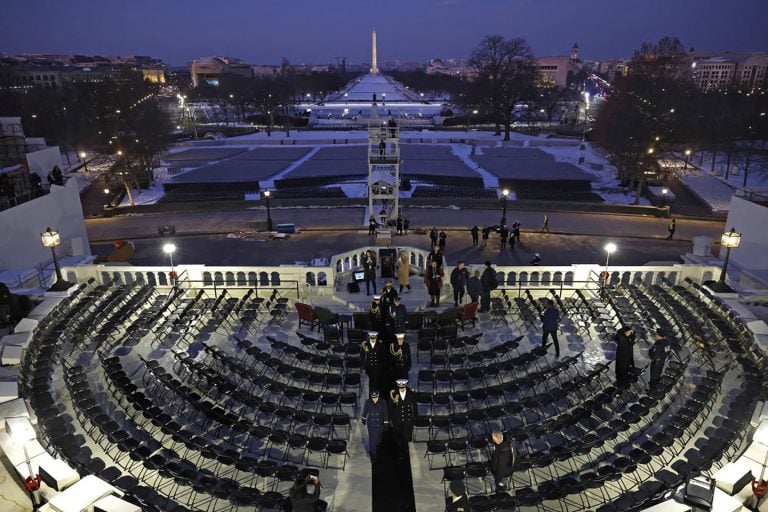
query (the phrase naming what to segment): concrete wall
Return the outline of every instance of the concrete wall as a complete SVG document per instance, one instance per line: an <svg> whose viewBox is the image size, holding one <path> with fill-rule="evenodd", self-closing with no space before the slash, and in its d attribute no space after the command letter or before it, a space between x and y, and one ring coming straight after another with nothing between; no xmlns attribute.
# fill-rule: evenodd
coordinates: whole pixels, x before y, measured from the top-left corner
<svg viewBox="0 0 768 512"><path fill-rule="evenodd" d="M0 246L0 270L17 269L31 269L41 264L46 265L53 261L50 249L42 247L40 234L48 227L60 231L62 244L57 248L57 256L90 254L90 250L76 178L71 178L62 186L53 185L49 194L0 212L0 232L4 241Z"/></svg>
<svg viewBox="0 0 768 512"><path fill-rule="evenodd" d="M58 146L53 146L37 151L27 153L26 157L30 172L39 174L44 181L49 172L50 173L54 166L58 166L61 168L62 164L60 151Z"/></svg>
<svg viewBox="0 0 768 512"><path fill-rule="evenodd" d="M734 195L731 200L729 212L725 228L729 231L732 227L742 234L741 242L739 248L731 250L730 261L739 267L749 270L768 270L768 227L768 207L748 201ZM720 257L724 258L726 250L721 248Z"/></svg>

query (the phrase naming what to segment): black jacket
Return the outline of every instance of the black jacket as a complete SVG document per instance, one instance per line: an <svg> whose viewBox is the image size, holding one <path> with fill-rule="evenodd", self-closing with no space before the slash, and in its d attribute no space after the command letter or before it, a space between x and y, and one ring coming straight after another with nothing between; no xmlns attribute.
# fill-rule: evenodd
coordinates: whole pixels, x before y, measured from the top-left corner
<svg viewBox="0 0 768 512"><path fill-rule="evenodd" d="M473 512L468 497L465 493L460 499L454 502L450 497L446 506L446 512Z"/></svg>
<svg viewBox="0 0 768 512"><path fill-rule="evenodd" d="M484 291L489 291L495 289L498 285L496 275L496 271L490 267L487 267L483 272L481 276L481 283Z"/></svg>
<svg viewBox="0 0 768 512"><path fill-rule="evenodd" d="M316 485L313 495L306 492L306 483L302 483L300 484L296 484L289 490L289 498L294 512L315 512L315 503L319 500L320 486Z"/></svg>
<svg viewBox="0 0 768 512"><path fill-rule="evenodd" d="M490 462L490 469L492 473L498 477L504 477L512 474L513 460L510 444L511 440L506 436L501 443L495 446Z"/></svg>
<svg viewBox="0 0 768 512"><path fill-rule="evenodd" d="M456 266L452 271L450 277L450 281L452 286L454 290L459 290L463 291L466 289L469 279L469 273L466 268L460 269Z"/></svg>

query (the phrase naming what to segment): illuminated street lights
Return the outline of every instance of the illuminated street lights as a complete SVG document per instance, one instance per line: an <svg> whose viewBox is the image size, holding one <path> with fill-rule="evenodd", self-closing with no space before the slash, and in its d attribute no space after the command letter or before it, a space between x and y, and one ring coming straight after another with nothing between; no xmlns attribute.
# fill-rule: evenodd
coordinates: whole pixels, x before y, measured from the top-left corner
<svg viewBox="0 0 768 512"><path fill-rule="evenodd" d="M45 232L41 233L41 241L43 246L51 248L56 277L56 282L47 290L52 291L64 291L70 288L73 284L64 280L62 276L61 271L55 249L61 242L60 236L59 232L52 230L49 226Z"/></svg>
<svg viewBox="0 0 768 512"><path fill-rule="evenodd" d="M506 225L506 220L507 202L509 193L509 189L503 189L502 194L503 207L503 211L500 224L502 227Z"/></svg>
<svg viewBox="0 0 768 512"><path fill-rule="evenodd" d="M479 111L475 109L475 110L472 111L473 116L473 120L476 124L477 122L477 116ZM476 129L476 126L475 127Z"/></svg>
<svg viewBox="0 0 768 512"><path fill-rule="evenodd" d="M268 190L264 190L264 197L266 201L267 215L267 231L273 231L273 224L271 216L270 203L271 192Z"/></svg>
<svg viewBox="0 0 768 512"><path fill-rule="evenodd" d="M610 257L617 249L617 245L612 242L608 242L604 247L606 254L605 269L603 273L602 286L603 289L607 287L609 283L609 265Z"/></svg>
<svg viewBox="0 0 768 512"><path fill-rule="evenodd" d="M689 159L690 156L692 152L690 149L686 149L684 153L685 155L684 166L684 170L687 170Z"/></svg>
<svg viewBox="0 0 768 512"><path fill-rule="evenodd" d="M83 162L84 171L87 172L88 172L87 164L87 160L86 159L87 155L86 152L82 151L84 152L80 152L79 155Z"/></svg>
<svg viewBox="0 0 768 512"><path fill-rule="evenodd" d="M171 272L170 270L169 276L171 283L175 288L176 284L176 274L174 268L173 255L176 250L176 245L173 243L165 243L162 248L164 253L168 254L170 262Z"/></svg>
<svg viewBox="0 0 768 512"><path fill-rule="evenodd" d="M740 247L741 233L736 233L735 228L731 228L730 230L722 234L721 239L721 245L726 247L726 253L720 275L718 280L713 287L713 290L717 292L727 292L732 290L725 282L731 249Z"/></svg>

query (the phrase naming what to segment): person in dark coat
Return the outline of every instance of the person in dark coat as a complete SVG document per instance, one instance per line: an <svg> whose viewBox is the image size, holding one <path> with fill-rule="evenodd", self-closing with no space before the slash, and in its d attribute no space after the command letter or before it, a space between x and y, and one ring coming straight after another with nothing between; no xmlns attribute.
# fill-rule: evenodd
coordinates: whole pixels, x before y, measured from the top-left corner
<svg viewBox="0 0 768 512"><path fill-rule="evenodd" d="M494 448L489 464L491 474L493 475L496 487L496 492L503 492L507 490L506 479L512 474L514 463L513 448L511 444L511 438L507 438L499 431L494 431L491 436Z"/></svg>
<svg viewBox="0 0 768 512"><path fill-rule="evenodd" d="M397 389L390 391L390 409L389 414L391 426L397 448L398 458L401 459L407 454L408 444L413 440L413 433L414 421L417 414L417 408L415 396L415 392L407 388L408 380L404 378L396 380Z"/></svg>
<svg viewBox="0 0 768 512"><path fill-rule="evenodd" d="M371 288L375 294L376 292L376 269L377 265L376 258L372 251L367 250L363 262L364 277L366 286L367 295L371 295Z"/></svg>
<svg viewBox="0 0 768 512"><path fill-rule="evenodd" d="M426 262L428 266L434 260L437 264L438 268L442 269L443 265L443 253L436 244L434 245L432 251L428 254Z"/></svg>
<svg viewBox="0 0 768 512"><path fill-rule="evenodd" d="M429 235L430 237L431 242L431 246L434 247L437 245L438 236L438 232L435 226L430 231Z"/></svg>
<svg viewBox="0 0 768 512"><path fill-rule="evenodd" d="M436 260L432 260L425 272L424 281L431 299L430 307L435 307L439 306L439 301L442 285L443 271L438 265Z"/></svg>
<svg viewBox="0 0 768 512"><path fill-rule="evenodd" d="M649 386L654 389L659 383L664 370L665 364L671 349L670 341L666 338L662 329L657 329L655 335L655 344L650 348L649 355L651 360L650 367L650 375Z"/></svg>
<svg viewBox="0 0 768 512"><path fill-rule="evenodd" d="M541 258L539 253L534 253L534 256L531 261L530 264L535 266L539 266L541 262Z"/></svg>
<svg viewBox="0 0 768 512"><path fill-rule="evenodd" d="M369 218L369 224L368 235L375 235L377 226L376 221L373 215L372 214Z"/></svg>
<svg viewBox="0 0 768 512"><path fill-rule="evenodd" d="M482 238L483 240L481 248L485 248L490 235L490 230L491 229L486 226L485 226L482 231Z"/></svg>
<svg viewBox="0 0 768 512"><path fill-rule="evenodd" d="M634 366L633 349L635 341L635 337L634 332L630 326L623 325L616 335L615 339L617 344L615 364L616 379L618 383L625 383L630 381L631 373Z"/></svg>
<svg viewBox="0 0 768 512"><path fill-rule="evenodd" d="M389 421L387 404L380 399L380 395L378 389L373 389L370 394L370 397L364 404L361 417L363 425L367 426L368 436L369 440L368 447L368 453L372 462L376 461L378 449L384 432L385 426Z"/></svg>
<svg viewBox="0 0 768 512"><path fill-rule="evenodd" d="M372 331L368 333L369 341L362 343L363 363L369 383L369 389L380 389L382 377L386 362L386 349L383 343L378 340L378 332Z"/></svg>
<svg viewBox="0 0 768 512"><path fill-rule="evenodd" d="M394 288L392 279L388 278L385 282L385 286L382 290L381 295L381 299L382 305L386 307L394 303L394 298L398 296L398 291Z"/></svg>
<svg viewBox="0 0 768 512"><path fill-rule="evenodd" d="M467 285L469 280L469 273L465 266L463 261L459 261L456 267L452 271L450 277L450 282L453 289L454 301L454 306L456 307L463 302L463 298L465 294Z"/></svg>
<svg viewBox="0 0 768 512"><path fill-rule="evenodd" d="M490 261L486 261L485 264L486 267L482 274L481 278L482 292L479 311L482 312L488 312L490 307L490 295L491 291L497 288L498 284L496 272L492 267Z"/></svg>
<svg viewBox="0 0 768 512"><path fill-rule="evenodd" d="M506 247L507 241L509 235L509 231L507 227L506 226L502 226L499 231L500 237L500 244L501 242L500 249L503 249L502 250Z"/></svg>
<svg viewBox="0 0 768 512"><path fill-rule="evenodd" d="M407 235L409 231L409 229L410 221L408 217L404 218L403 223L404 233Z"/></svg>
<svg viewBox="0 0 768 512"><path fill-rule="evenodd" d="M318 477L312 475L302 470L289 492L289 498L293 512L316 512L319 510L326 510L328 504L319 498L321 487L321 483ZM312 492L308 492L307 486L313 486Z"/></svg>
<svg viewBox="0 0 768 512"><path fill-rule="evenodd" d="M469 295L471 302L476 303L478 302L483 290L482 284L480 278L480 274L479 270L475 270L473 274L469 279L467 285L467 294Z"/></svg>
<svg viewBox="0 0 768 512"><path fill-rule="evenodd" d="M389 354L395 380L400 379L407 379L412 365L412 357L409 344L405 340L405 332L396 333L396 341L389 346Z"/></svg>
<svg viewBox="0 0 768 512"><path fill-rule="evenodd" d="M392 327L394 333L404 333L407 329L407 310L404 304L401 303L401 298L398 296L394 298L394 303L389 308L389 315L391 319Z"/></svg>
<svg viewBox="0 0 768 512"><path fill-rule="evenodd" d="M676 219L672 218L668 225L668 236L665 238L669 240L673 239L676 229Z"/></svg>
<svg viewBox="0 0 768 512"><path fill-rule="evenodd" d="M453 480L449 485L449 495L446 507L446 512L472 512L471 505L464 484L461 480Z"/></svg>
<svg viewBox="0 0 768 512"><path fill-rule="evenodd" d="M379 332L383 331L384 327L384 323L383 318L384 312L381 305L381 296L377 294L373 296L373 300L369 308L368 315L369 313L369 324L370 328L374 331Z"/></svg>
<svg viewBox="0 0 768 512"><path fill-rule="evenodd" d="M438 244L441 252L444 253L445 251L447 238L447 234L443 231L441 230L439 234L439 240Z"/></svg>
<svg viewBox="0 0 768 512"><path fill-rule="evenodd" d="M474 225L470 230L472 237L472 244L473 246L477 246L479 241L479 229L477 225Z"/></svg>
<svg viewBox="0 0 768 512"><path fill-rule="evenodd" d="M513 246L514 242L520 243L520 240L521 224L519 220L515 220L515 221L512 225L512 232L511 237L513 240L511 243Z"/></svg>
<svg viewBox="0 0 768 512"><path fill-rule="evenodd" d="M397 234L399 235L403 235L403 220L401 216L398 216L396 220L396 224Z"/></svg>
<svg viewBox="0 0 768 512"><path fill-rule="evenodd" d="M559 342L557 336L560 318L560 311L555 307L555 303L551 299L547 301L547 307L541 317L542 323L542 329L543 333L542 338L542 347L545 347L548 337L552 337L553 342L555 349L556 357L559 357Z"/></svg>

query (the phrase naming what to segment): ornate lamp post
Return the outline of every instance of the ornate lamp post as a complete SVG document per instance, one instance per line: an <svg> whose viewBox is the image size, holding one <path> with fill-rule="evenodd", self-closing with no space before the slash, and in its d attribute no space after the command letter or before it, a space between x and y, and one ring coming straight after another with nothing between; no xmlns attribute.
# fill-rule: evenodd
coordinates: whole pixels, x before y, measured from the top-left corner
<svg viewBox="0 0 768 512"><path fill-rule="evenodd" d="M51 248L56 277L56 282L47 291L64 291L70 288L73 284L64 280L62 276L60 267L55 249L61 242L59 231L55 231L48 227L45 232L41 233L41 241L43 246Z"/></svg>
<svg viewBox="0 0 768 512"><path fill-rule="evenodd" d="M604 278L602 281L603 288L608 287L609 278L610 274L609 273L609 267L610 255L617 251L617 246L614 242L609 242L603 247L606 253L606 257L604 274Z"/></svg>
<svg viewBox="0 0 768 512"><path fill-rule="evenodd" d="M83 162L84 171L87 172L88 172L87 164L87 160L86 159L87 155L86 152L82 151L84 152L80 152L79 155Z"/></svg>
<svg viewBox="0 0 768 512"><path fill-rule="evenodd" d="M264 196L266 201L267 215L267 231L273 231L273 222L271 217L270 202L271 192L268 190L264 190Z"/></svg>
<svg viewBox="0 0 768 512"><path fill-rule="evenodd" d="M503 189L502 192L503 211L500 223L500 226L505 226L506 224L506 220L507 202L509 194L509 190L507 189Z"/></svg>
<svg viewBox="0 0 768 512"><path fill-rule="evenodd" d="M176 245L170 242L164 244L162 248L164 253L168 254L169 257L171 270L169 274L170 280L173 286L176 287L176 274L174 268L173 255L176 250Z"/></svg>
<svg viewBox="0 0 768 512"><path fill-rule="evenodd" d="M684 170L687 170L689 159L690 156L692 152L691 149L686 149L684 153L685 155L684 166Z"/></svg>
<svg viewBox="0 0 768 512"><path fill-rule="evenodd" d="M718 280L715 286L715 291L729 291L730 287L725 282L731 249L740 247L741 233L736 233L735 228L731 228L730 230L722 234L721 241L722 246L726 247L726 253L722 269Z"/></svg>

